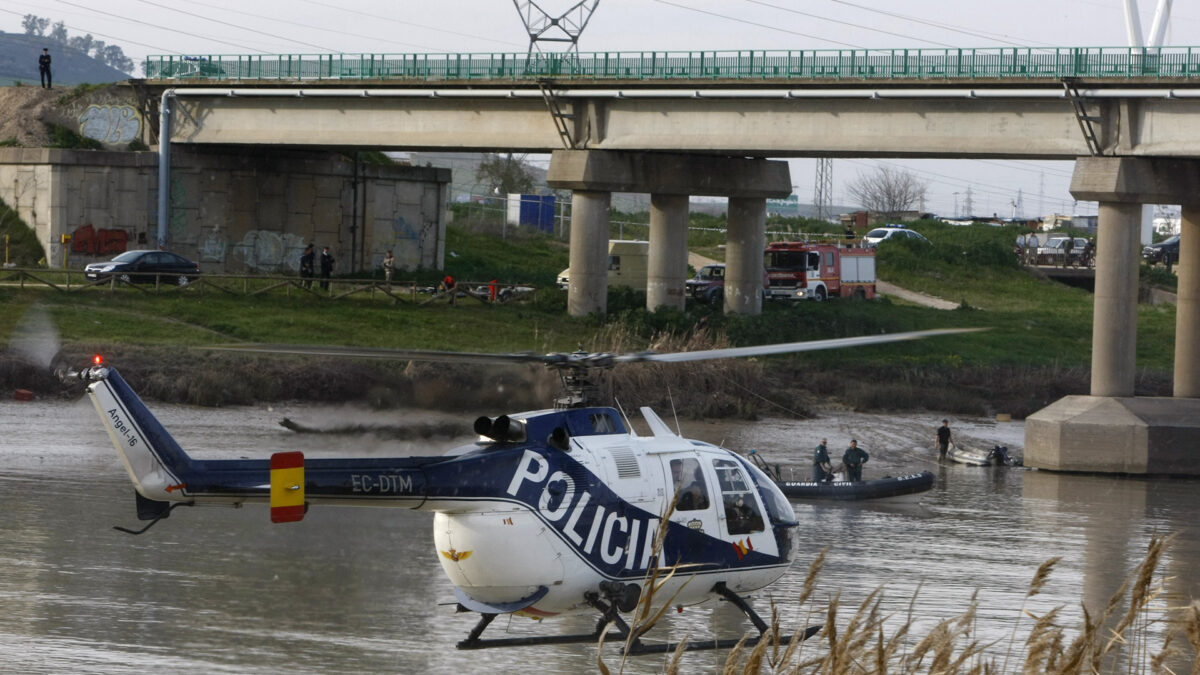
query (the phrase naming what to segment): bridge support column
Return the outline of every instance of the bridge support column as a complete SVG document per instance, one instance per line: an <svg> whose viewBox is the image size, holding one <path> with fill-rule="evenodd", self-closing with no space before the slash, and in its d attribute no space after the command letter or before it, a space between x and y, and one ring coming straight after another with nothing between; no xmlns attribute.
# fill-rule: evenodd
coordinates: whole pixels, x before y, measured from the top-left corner
<svg viewBox="0 0 1200 675"><path fill-rule="evenodd" d="M646 309L653 311L660 307L670 307L682 310L685 306L684 287L687 274L687 232L689 201L689 195L651 194L649 232L649 254L647 280L647 294Z"/></svg>
<svg viewBox="0 0 1200 675"><path fill-rule="evenodd" d="M787 162L687 154L577 150L555 150L552 155L546 183L551 187L595 195L614 192L649 192L652 196L652 225L646 307L683 306L683 277L686 273L686 234L687 200L690 195L730 197L729 262L726 279L726 311L756 314L762 310L758 291L761 286L766 198L784 198L792 192ZM576 241L576 226L582 219L595 218L579 211L580 200L575 197L571 242L571 265L568 310L575 317L606 309L606 286L576 290ZM589 246L606 248L606 243L590 228ZM728 271L740 268L747 281L732 284ZM747 296L730 304L729 299L735 292ZM606 240L608 203L606 195L604 204Z"/></svg>
<svg viewBox="0 0 1200 675"><path fill-rule="evenodd" d="M762 284L764 265L766 199L730 198L727 213L727 232L724 310L726 314L760 314L762 307Z"/></svg>
<svg viewBox="0 0 1200 675"><path fill-rule="evenodd" d="M1177 316L1175 342L1174 380L1174 396L1182 398L1200 398L1200 204L1183 204L1180 237L1180 255L1177 267Z"/></svg>
<svg viewBox="0 0 1200 675"><path fill-rule="evenodd" d="M580 317L594 313L605 314L607 304L608 246L611 193L606 191L593 191L575 190L572 196L572 216L570 236L568 303L568 312L571 316Z"/></svg>
<svg viewBox="0 0 1200 675"><path fill-rule="evenodd" d="M1091 381L1091 395L1112 397L1133 396L1136 364L1138 265L1134 252L1138 251L1141 203L1128 204L1101 202L1099 206L1093 320L1093 341Z"/></svg>
<svg viewBox="0 0 1200 675"><path fill-rule="evenodd" d="M1200 375L1197 371L1197 341L1200 336L1197 278L1183 275L1184 259L1181 245L1180 301L1176 337L1176 397L1134 397L1136 364L1138 223L1142 203L1187 203L1200 191L1200 162L1188 160L1161 160L1089 157L1077 161L1070 191L1077 200L1100 201L1094 305L1091 396L1067 396L1025 419L1025 462L1028 466L1059 471L1143 474L1200 475ZM1194 268L1200 261L1200 209L1186 208L1183 242L1191 232L1192 246L1187 252Z"/></svg>

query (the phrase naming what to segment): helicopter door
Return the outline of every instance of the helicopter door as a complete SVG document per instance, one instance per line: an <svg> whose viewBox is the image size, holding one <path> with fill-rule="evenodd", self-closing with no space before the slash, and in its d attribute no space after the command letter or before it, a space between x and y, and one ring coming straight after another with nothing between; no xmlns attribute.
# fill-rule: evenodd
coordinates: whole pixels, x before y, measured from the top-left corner
<svg viewBox="0 0 1200 675"><path fill-rule="evenodd" d="M721 459L714 459L713 464L717 477L720 490L720 518L724 521L725 531L731 539L742 539L765 530L765 523L755 490L737 462Z"/></svg>
<svg viewBox="0 0 1200 675"><path fill-rule="evenodd" d="M706 477L699 459L693 456L665 459L671 479L670 488L676 497L675 508L670 520L713 536L718 536L716 513L714 507L714 495L710 480Z"/></svg>

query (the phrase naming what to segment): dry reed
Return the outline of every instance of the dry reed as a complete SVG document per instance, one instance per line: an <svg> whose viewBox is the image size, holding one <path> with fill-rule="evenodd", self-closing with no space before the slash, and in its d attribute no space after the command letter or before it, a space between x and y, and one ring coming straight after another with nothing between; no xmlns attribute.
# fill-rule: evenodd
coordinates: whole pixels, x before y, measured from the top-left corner
<svg viewBox="0 0 1200 675"><path fill-rule="evenodd" d="M1190 664L1193 672L1200 672L1200 602L1194 601L1175 611L1170 619L1161 619L1162 579L1155 575L1171 540L1157 536L1150 539L1144 559L1114 594L1100 615L1094 616L1083 606L1080 627L1072 631L1062 624L1062 606L1036 614L1021 607L1016 620L1026 616L1034 620L1024 640L1009 639L1008 651L1017 648L1020 667L1010 671L1006 654L999 660L990 652L998 643L981 644L976 638L977 597L961 615L939 621L919 639L912 634L916 593L909 605L908 615L899 627L891 629L881 611L882 588L871 592L848 619L842 618L840 593L833 596L825 607L825 625L808 643L791 643L781 655L764 646L768 639L750 651L741 646L727 654L725 673L788 673L820 675L869 675L923 673L943 675L1008 673L1012 672L1075 675L1106 673L1175 673L1172 664ZM1060 558L1051 558L1039 566L1028 587L1027 600L1045 589ZM807 602L825 557L823 550L813 561L802 594ZM772 611L772 636L779 634L778 616ZM679 672L680 663L673 660L670 672ZM1161 640L1157 650L1151 648L1151 639Z"/></svg>

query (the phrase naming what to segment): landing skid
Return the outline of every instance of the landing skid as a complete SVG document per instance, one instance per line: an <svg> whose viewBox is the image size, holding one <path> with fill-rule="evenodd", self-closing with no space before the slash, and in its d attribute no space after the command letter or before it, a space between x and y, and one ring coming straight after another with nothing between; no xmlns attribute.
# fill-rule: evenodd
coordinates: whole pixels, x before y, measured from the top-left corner
<svg viewBox="0 0 1200 675"><path fill-rule="evenodd" d="M640 638L644 630L629 640L632 630L619 614L616 601L609 596L602 600L599 593L590 593L587 598L588 604L600 611L601 615L593 632L584 634L536 636L485 639L480 636L498 614L482 613L479 621L466 638L455 645L461 650L467 650L503 647L587 643L597 643L603 634L606 641L629 645L624 654L631 655L657 654L673 652L680 647L680 643L643 643ZM720 582L714 586L713 591L732 604L745 614L759 631L759 635L745 639L744 646L754 646L765 638L770 639L769 627L743 599ZM721 639L723 640L689 641L683 643L683 650L690 651L734 648L742 639ZM799 637L802 642L820 631L821 625L808 626ZM783 645L790 644L793 635L779 635L778 642ZM605 633L610 624L616 628Z"/></svg>

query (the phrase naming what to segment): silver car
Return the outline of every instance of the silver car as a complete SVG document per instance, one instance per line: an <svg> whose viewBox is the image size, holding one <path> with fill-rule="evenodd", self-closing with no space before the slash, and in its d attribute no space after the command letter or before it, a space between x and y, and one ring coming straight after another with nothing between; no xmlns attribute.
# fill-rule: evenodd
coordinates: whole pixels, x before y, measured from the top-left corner
<svg viewBox="0 0 1200 675"><path fill-rule="evenodd" d="M1070 237L1064 236L1050 237L1037 251L1036 263L1044 265L1064 265L1065 245ZM1088 243L1088 239L1081 237L1074 237L1071 255L1072 261L1079 257Z"/></svg>

